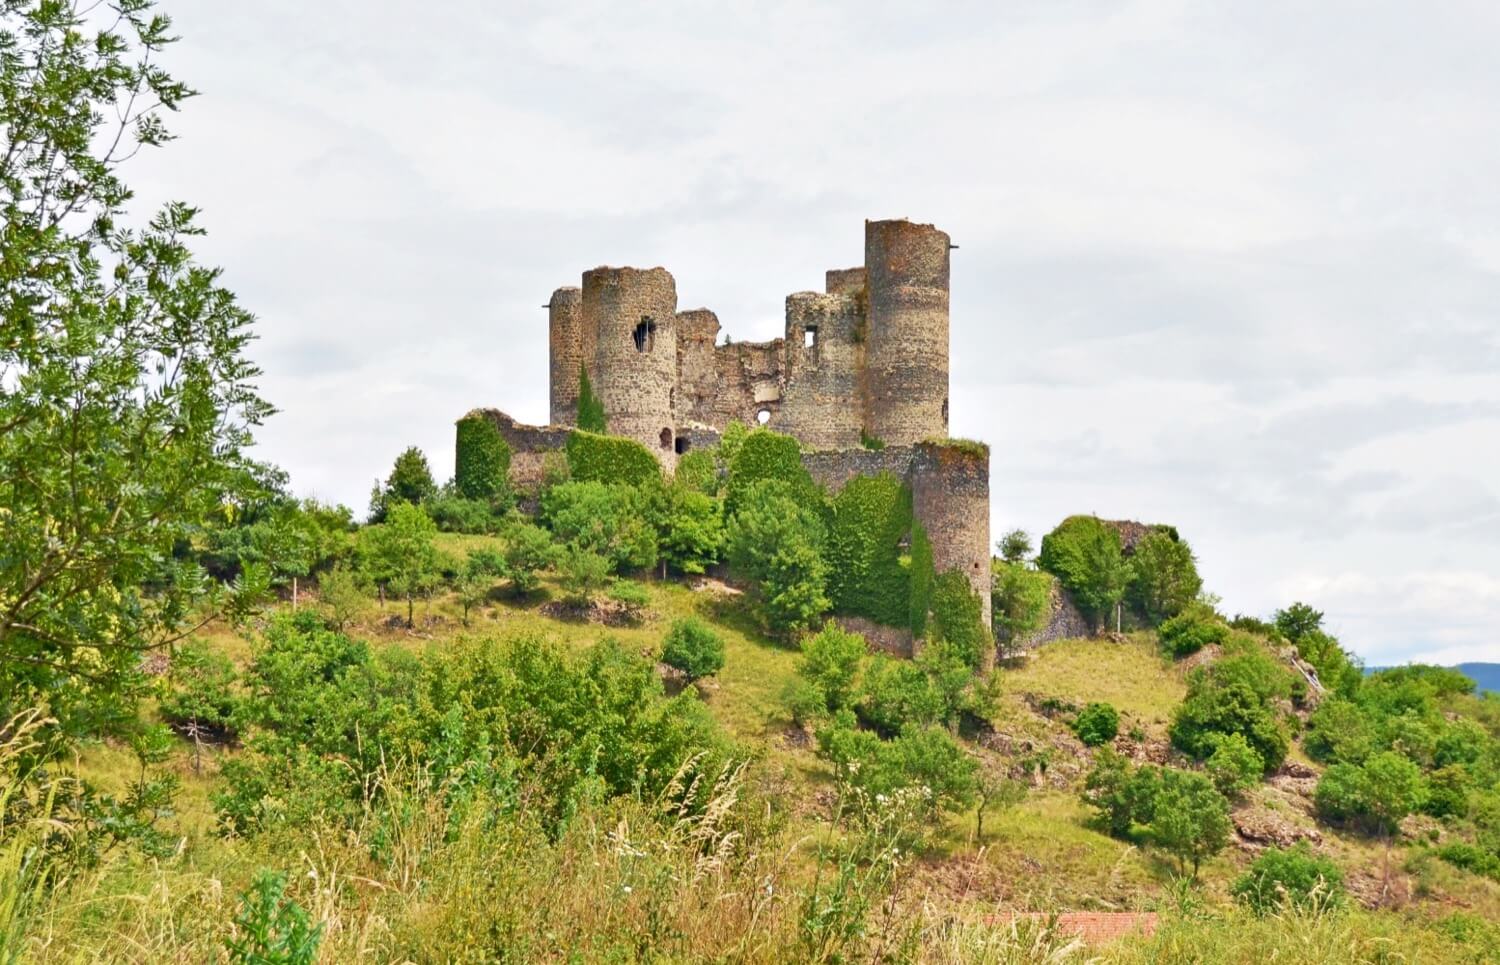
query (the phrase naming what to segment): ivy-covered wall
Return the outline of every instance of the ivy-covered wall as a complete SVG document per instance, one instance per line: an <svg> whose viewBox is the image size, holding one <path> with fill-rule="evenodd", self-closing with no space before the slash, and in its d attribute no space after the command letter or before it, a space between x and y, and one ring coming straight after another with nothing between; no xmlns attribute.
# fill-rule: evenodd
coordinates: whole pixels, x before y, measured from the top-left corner
<svg viewBox="0 0 1500 965"><path fill-rule="evenodd" d="M908 619L913 638L924 638L927 631L928 617L932 607L935 576L931 544L924 528L914 520L911 530L909 578L910 582Z"/></svg>
<svg viewBox="0 0 1500 965"><path fill-rule="evenodd" d="M507 490L512 451L496 426L490 419L471 413L457 422L454 484L459 493L467 499L490 500Z"/></svg>
<svg viewBox="0 0 1500 965"><path fill-rule="evenodd" d="M571 477L575 480L640 485L661 480L661 467L652 453L639 443L629 439L576 430L569 434L566 450Z"/></svg>
<svg viewBox="0 0 1500 965"><path fill-rule="evenodd" d="M820 492L803 463L800 445L793 437L758 427L750 432L739 445L730 464L726 497L726 510L732 513L740 495L753 483L767 479L778 479L791 484L795 490L806 493L810 499L819 496Z"/></svg>
<svg viewBox="0 0 1500 965"><path fill-rule="evenodd" d="M910 577L902 555L912 526L911 490L896 476L886 473L876 476L854 478L832 500L832 522L828 547L830 577L829 594L837 613L862 616L888 626L906 626L910 621Z"/></svg>

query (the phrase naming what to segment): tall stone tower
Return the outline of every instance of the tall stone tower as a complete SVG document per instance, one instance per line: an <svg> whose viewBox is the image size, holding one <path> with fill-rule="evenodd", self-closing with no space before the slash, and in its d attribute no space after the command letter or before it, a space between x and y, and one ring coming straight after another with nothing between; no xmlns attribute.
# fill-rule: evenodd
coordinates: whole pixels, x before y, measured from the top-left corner
<svg viewBox="0 0 1500 965"><path fill-rule="evenodd" d="M902 220L866 221L865 239L868 303L868 334L866 352L866 421L868 433L890 445L907 445L948 435L949 366L949 235L933 227Z"/></svg>
<svg viewBox="0 0 1500 965"><path fill-rule="evenodd" d="M596 393L602 402L610 434L633 438L670 460L675 437L674 408L677 367L675 280L664 268L641 269L599 267L584 273L581 296L581 320L585 350L592 334L593 362L589 369Z"/></svg>
<svg viewBox="0 0 1500 965"><path fill-rule="evenodd" d="M550 386L550 424L571 426L576 423L580 378L580 368L584 362L581 322L581 293L578 287L561 287L554 292L549 302Z"/></svg>

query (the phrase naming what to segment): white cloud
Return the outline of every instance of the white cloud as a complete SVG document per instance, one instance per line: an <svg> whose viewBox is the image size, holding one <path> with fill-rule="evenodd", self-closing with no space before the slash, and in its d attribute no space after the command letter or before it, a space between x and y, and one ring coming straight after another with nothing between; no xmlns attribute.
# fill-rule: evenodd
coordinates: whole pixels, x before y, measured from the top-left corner
<svg viewBox="0 0 1500 965"><path fill-rule="evenodd" d="M862 218L904 216L937 223L953 234L954 431L993 441L994 528L1045 529L1077 510L1173 522L1194 542L1209 582L1230 608L1265 613L1300 596L1322 607L1348 643L1375 660L1450 654L1498 658L1490 629L1500 624L1500 235L1500 128L1491 122L1500 87L1493 7L1083 0L917 6L887 2L656 4L450 0L413 8L378 2L181 4L170 66L205 93L176 124L182 141L136 163L142 209L170 195L201 204L210 234L200 249L259 316L265 394L283 410L261 434L261 454L290 470L298 487L362 507L370 483L406 444L421 444L440 473L451 470L452 420L474 405L494 404L532 421L545 417L545 298L595 263L665 264L676 274L681 304L713 307L736 339L778 335L784 295L820 286L823 269L859 263Z"/></svg>

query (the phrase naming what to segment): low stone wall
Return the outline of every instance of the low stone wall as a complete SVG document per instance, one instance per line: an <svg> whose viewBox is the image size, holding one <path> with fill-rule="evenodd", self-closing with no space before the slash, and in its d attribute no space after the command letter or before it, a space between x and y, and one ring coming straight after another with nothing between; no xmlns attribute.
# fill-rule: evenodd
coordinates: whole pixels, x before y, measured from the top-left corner
<svg viewBox="0 0 1500 965"><path fill-rule="evenodd" d="M564 426L532 426L519 423L505 413L495 409L477 409L469 415L479 415L491 421L511 448L512 454L509 478L512 487L523 493L534 492L542 483L549 454L557 453L559 458L565 450L571 428Z"/></svg>
<svg viewBox="0 0 1500 965"><path fill-rule="evenodd" d="M814 480L833 494L838 493L852 478L890 473L904 480L908 475L915 453L914 447L889 447L877 450L861 448L831 451L805 452L802 457L803 463Z"/></svg>
<svg viewBox="0 0 1500 965"><path fill-rule="evenodd" d="M914 657L914 645L912 636L909 630L881 625L860 616L835 616L834 621L845 631L862 635L871 649L900 657L909 658Z"/></svg>
<svg viewBox="0 0 1500 965"><path fill-rule="evenodd" d="M1006 646L1007 651L1016 652L1029 650L1046 643L1062 639L1091 637L1094 629L1090 622L1081 612L1065 589L1054 580L1052 588L1047 621L1042 628Z"/></svg>

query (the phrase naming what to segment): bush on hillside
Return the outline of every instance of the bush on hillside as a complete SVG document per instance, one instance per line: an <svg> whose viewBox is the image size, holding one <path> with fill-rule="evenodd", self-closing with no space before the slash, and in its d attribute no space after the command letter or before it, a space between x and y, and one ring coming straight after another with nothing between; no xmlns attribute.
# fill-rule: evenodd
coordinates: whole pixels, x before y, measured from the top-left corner
<svg viewBox="0 0 1500 965"><path fill-rule="evenodd" d="M1199 760L1208 757L1216 748L1221 735L1240 734L1261 758L1263 772L1280 767L1290 747L1290 738L1275 708L1275 702L1289 692L1290 686L1286 671L1253 643L1243 648L1235 648L1210 667L1196 669L1189 676L1188 694L1175 713L1170 732L1173 745Z"/></svg>
<svg viewBox="0 0 1500 965"><path fill-rule="evenodd" d="M1162 773L1160 786L1155 795L1149 829L1152 842L1177 858L1181 869L1185 874L1190 868L1192 877L1196 878L1202 862L1222 850L1228 843L1231 830L1228 802L1214 787L1209 778L1199 772L1165 768Z"/></svg>
<svg viewBox="0 0 1500 965"><path fill-rule="evenodd" d="M1205 762L1205 770L1219 792L1228 798L1235 799L1261 781L1264 769L1264 762L1260 754L1241 733L1216 735L1213 750Z"/></svg>
<svg viewBox="0 0 1500 965"><path fill-rule="evenodd" d="M1231 892L1236 899L1259 915L1265 915L1289 906L1302 910L1320 910L1343 905L1345 897L1343 873L1333 861L1312 852L1305 842L1299 842L1295 847L1287 849L1272 847L1258 857L1247 872L1234 883Z"/></svg>
<svg viewBox="0 0 1500 965"><path fill-rule="evenodd" d="M852 707L858 690L860 674L867 651L867 646L863 636L845 631L830 620L818 634L805 639L802 644L802 655L796 667L799 678L808 682L821 698L824 711L832 713Z"/></svg>
<svg viewBox="0 0 1500 965"><path fill-rule="evenodd" d="M727 537L727 558L732 568L750 582L750 595L767 630L785 636L811 627L831 606L826 594L827 566L822 553L826 537L823 521L816 509L798 497L792 485L774 478L756 482L742 492L738 508L729 523Z"/></svg>
<svg viewBox="0 0 1500 965"><path fill-rule="evenodd" d="M518 596L532 592L540 586L540 573L556 564L559 558L559 550L548 531L531 523L516 521L507 526L503 534L504 545L501 553L502 565L501 575L510 581L512 590Z"/></svg>
<svg viewBox="0 0 1500 965"><path fill-rule="evenodd" d="M650 603L650 597L647 588L642 584L633 580L622 579L615 582L607 592L608 598L620 607L626 617L632 620L637 620Z"/></svg>
<svg viewBox="0 0 1500 965"><path fill-rule="evenodd" d="M726 536L721 504L716 498L679 484L659 490L657 518L661 558L674 572L693 575L702 574L722 558Z"/></svg>
<svg viewBox="0 0 1500 965"><path fill-rule="evenodd" d="M1073 724L1073 730L1078 739L1087 746L1094 747L1101 746L1114 740L1119 730L1119 714L1109 703L1094 702L1088 704L1078 715Z"/></svg>
<svg viewBox="0 0 1500 965"><path fill-rule="evenodd" d="M1419 767L1397 753L1385 751L1373 755L1362 764L1336 763L1324 773L1315 789L1314 800L1319 816L1331 822L1356 825L1371 833L1393 835L1402 820L1422 806L1426 795L1426 783Z"/></svg>
<svg viewBox="0 0 1500 965"><path fill-rule="evenodd" d="M1054 577L1049 573L1018 563L995 561L992 565L992 621L997 639L1007 644L1020 641L1044 626L1049 613Z"/></svg>
<svg viewBox="0 0 1500 965"><path fill-rule="evenodd" d="M946 708L942 695L935 688L927 673L913 661L894 659L878 653L869 660L863 675L863 691L858 701L857 712L860 721L887 739L895 737L907 723L922 726L938 722L943 718Z"/></svg>
<svg viewBox="0 0 1500 965"><path fill-rule="evenodd" d="M688 617L675 621L670 627L663 643L662 662L679 670L691 681L715 674L723 667L725 660L725 646L722 637L706 623L697 617Z"/></svg>
<svg viewBox="0 0 1500 965"><path fill-rule="evenodd" d="M423 505L439 531L469 534L492 534L498 532L504 524L505 518L503 511L497 512L490 501L466 498L445 492Z"/></svg>
<svg viewBox="0 0 1500 965"><path fill-rule="evenodd" d="M1057 576L1082 612L1097 625L1101 625L1121 599L1128 581L1129 569L1122 555L1120 536L1116 530L1095 517L1075 516L1067 519L1043 538L1037 564Z"/></svg>
<svg viewBox="0 0 1500 965"><path fill-rule="evenodd" d="M375 523L384 522L391 508L398 503L421 505L438 496L438 488L433 478L427 458L419 448L412 446L403 451L397 458L390 474L383 485L377 483L372 493L370 511L370 522Z"/></svg>
<svg viewBox="0 0 1500 965"><path fill-rule="evenodd" d="M193 739L223 740L235 737L237 730L235 723L240 707L240 701L234 687L236 676L234 667L229 659L200 642L194 641L181 646L173 656L167 678L167 689L159 704L160 717L177 731Z"/></svg>
<svg viewBox="0 0 1500 965"><path fill-rule="evenodd" d="M564 547L559 563L560 581L566 600L579 606L591 604L611 584L611 564L605 557L583 546L571 543Z"/></svg>
<svg viewBox="0 0 1500 965"><path fill-rule="evenodd" d="M620 573L653 568L657 561L658 535L650 519L648 495L633 486L592 481L573 481L553 487L542 499L541 515L558 540L590 552L606 560L611 572Z"/></svg>
<svg viewBox="0 0 1500 965"><path fill-rule="evenodd" d="M1167 620L1158 627L1158 637L1164 651L1175 658L1181 658L1197 652L1207 646L1221 644L1229 637L1229 629L1208 608L1193 608Z"/></svg>

